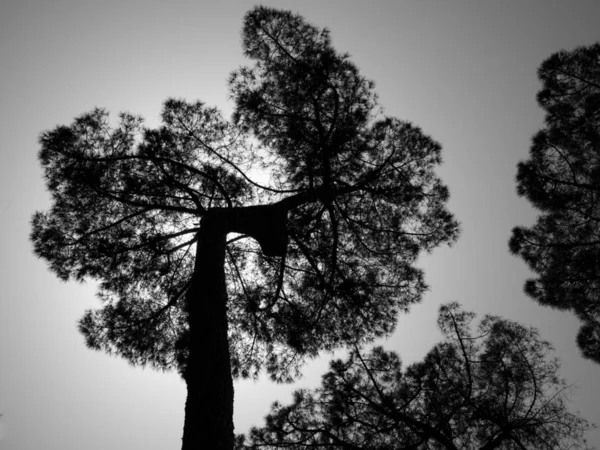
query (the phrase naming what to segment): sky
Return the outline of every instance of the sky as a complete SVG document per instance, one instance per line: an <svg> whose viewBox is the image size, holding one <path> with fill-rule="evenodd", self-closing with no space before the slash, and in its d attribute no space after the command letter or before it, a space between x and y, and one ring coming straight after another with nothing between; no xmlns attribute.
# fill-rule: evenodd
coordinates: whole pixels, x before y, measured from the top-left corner
<svg viewBox="0 0 600 450"><path fill-rule="evenodd" d="M34 254L28 238L32 213L50 206L37 156L39 134L98 106L117 114L122 110L143 115L148 126L156 126L163 101L171 97L200 100L220 108L227 116L232 110L226 83L229 73L245 63L240 46L242 17L255 3L241 0L227 2L128 0L3 0L0 6L0 409L0 450L180 449L186 387L177 374L130 366L122 359L87 349L75 325L86 309L98 307L93 279L84 284L60 282ZM437 309L443 304L454 300L481 316L489 312L536 327L554 346L563 365L562 376L577 386L571 405L586 418L600 423L600 366L583 359L574 342L580 324L572 315L539 306L523 294L523 282L531 275L523 262L509 254L507 243L513 226L533 224L537 213L515 191L516 164L527 157L532 135L543 125L543 113L534 99L540 86L535 73L540 63L554 52L600 41L600 1L394 1L306 0L302 2L272 1L262 3L298 12L310 22L330 29L335 49L349 53L363 75L372 80L386 114L414 123L442 144L444 162L438 172L451 191L450 208L462 225L462 236L452 248L442 247L419 259L430 288L421 303L399 317L396 332L380 344L399 353L406 365L421 359L442 336L436 327ZM303 378L293 385L276 385L265 379L235 382L235 432L260 424L272 401L289 402L293 389L318 386L332 355L326 354L305 366ZM599 430L588 434L589 442L600 448Z"/></svg>

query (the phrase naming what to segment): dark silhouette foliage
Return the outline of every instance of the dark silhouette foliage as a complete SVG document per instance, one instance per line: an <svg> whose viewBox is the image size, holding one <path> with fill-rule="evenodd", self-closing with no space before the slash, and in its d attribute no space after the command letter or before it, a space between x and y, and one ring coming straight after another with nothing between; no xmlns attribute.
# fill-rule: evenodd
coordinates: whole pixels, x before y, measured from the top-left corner
<svg viewBox="0 0 600 450"><path fill-rule="evenodd" d="M433 173L440 160L440 146L411 124L381 115L371 81L364 78L346 55L334 51L328 32L306 23L299 15L259 6L245 16L242 48L255 65L234 71L229 81L236 108L231 122L201 102L165 101L160 128L145 128L140 117L122 113L114 126L101 108L78 117L73 123L42 133L39 157L53 202L49 211L35 213L31 237L37 255L47 260L53 271L63 280L98 279L102 308L87 312L78 325L90 347L125 357L130 363L179 370L188 385L184 447L229 448L233 445L231 377L257 376L263 369L276 381L292 380L304 360L326 350L357 342L366 342L392 332L398 312L418 301L426 288L421 271L413 265L419 253L456 240L458 225L445 207L449 191Z"/></svg>
<svg viewBox="0 0 600 450"><path fill-rule="evenodd" d="M566 408L571 387L560 378L558 361L551 356L552 345L540 339L537 330L488 314L474 331L471 323L475 315L461 310L457 303L441 307L438 322L445 337L444 341L436 345L421 361L403 369L397 354L377 347L365 356L356 348L345 361L335 360L324 376L322 386L315 391L301 390L295 392L292 404L285 406L275 403L263 428L253 428L247 440L242 434L237 437L238 448L267 449L360 449L364 450L439 449L453 450L502 449L560 450L587 448L583 433L593 426Z"/></svg>
<svg viewBox="0 0 600 450"><path fill-rule="evenodd" d="M538 277L527 281L525 288L527 294L541 303L559 309L572 311L584 322L576 340L585 357L600 364L600 303L598 299L600 291L600 51L600 42L588 47L580 47L570 52L560 51L543 62L538 72L543 87L538 94L538 102L546 112L545 127L534 136L529 159L518 164L517 183L518 194L527 198L541 213L535 225L528 227L515 227L509 244L511 251L523 258Z"/></svg>

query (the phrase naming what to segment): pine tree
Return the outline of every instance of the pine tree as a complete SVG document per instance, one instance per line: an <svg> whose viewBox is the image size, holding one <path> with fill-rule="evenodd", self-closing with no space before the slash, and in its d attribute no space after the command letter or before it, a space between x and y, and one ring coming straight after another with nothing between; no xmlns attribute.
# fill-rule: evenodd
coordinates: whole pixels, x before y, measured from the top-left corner
<svg viewBox="0 0 600 450"><path fill-rule="evenodd" d="M231 449L233 445L233 378L255 376L265 370L275 382L293 379L305 359L352 342L366 342L393 331L396 315L418 301L426 288L421 271L413 265L420 252L456 240L458 225L445 207L449 192L432 171L440 161L440 146L412 125L380 114L372 82L362 77L347 55L334 52L328 32L306 23L298 14L257 6L245 16L242 47L254 64L234 72L229 81L236 112L230 122L201 102L165 101L160 128L145 128L140 117L121 113L117 126L111 126L107 111L96 109L41 135L40 158L53 203L48 211L35 213L31 237L36 251L62 280L98 279L102 309L88 311L78 324L90 347L125 357L131 364L178 370L187 384L183 448Z"/></svg>
<svg viewBox="0 0 600 450"><path fill-rule="evenodd" d="M428 352L424 359L403 369L400 357L378 346L365 355L359 348L352 351L348 359L333 361L319 389L295 391L292 404L286 406L275 403L262 428L253 428L248 436L238 435L237 448L284 449L304 450L314 448L328 449L461 450L521 449L539 450L586 449L585 432L594 426L568 409L570 386L560 377L558 360L552 356L552 346L540 338L537 330L494 316L486 315L476 328L472 324L475 314L463 311L456 302L441 307L438 322L445 339Z"/></svg>
<svg viewBox="0 0 600 450"><path fill-rule="evenodd" d="M509 244L511 251L523 258L538 277L527 281L525 288L526 293L544 305L573 312L584 322L576 340L585 357L600 364L600 303L597 298L600 293L600 42L588 47L580 47L570 52L560 51L543 62L538 72L543 87L538 94L538 102L546 112L545 127L534 136L529 159L518 164L517 187L519 195L526 197L541 213L536 223L530 227L515 227Z"/></svg>

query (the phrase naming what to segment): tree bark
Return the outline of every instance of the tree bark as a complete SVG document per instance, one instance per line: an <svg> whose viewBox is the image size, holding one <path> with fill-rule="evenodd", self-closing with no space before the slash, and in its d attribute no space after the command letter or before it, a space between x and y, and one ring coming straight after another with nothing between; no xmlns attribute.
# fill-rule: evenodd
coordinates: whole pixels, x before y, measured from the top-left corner
<svg viewBox="0 0 600 450"><path fill-rule="evenodd" d="M185 415L182 450L232 450L234 441L233 408L233 388L227 332L227 297L224 270L227 225L218 215L208 214L202 218L198 239L193 280L186 296L190 331L189 354L184 373L188 393L185 408Z"/></svg>

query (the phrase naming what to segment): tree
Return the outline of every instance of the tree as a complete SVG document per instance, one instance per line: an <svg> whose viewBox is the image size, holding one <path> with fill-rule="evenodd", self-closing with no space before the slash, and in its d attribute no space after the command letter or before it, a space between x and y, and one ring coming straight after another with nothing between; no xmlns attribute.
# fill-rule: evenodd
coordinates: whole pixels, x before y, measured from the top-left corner
<svg viewBox="0 0 600 450"><path fill-rule="evenodd" d="M258 6L244 16L243 51L255 64L232 73L229 83L236 109L231 122L224 119L214 107L172 99L165 102L159 129L144 128L141 117L121 113L118 124L111 127L107 112L99 108L77 118L70 126L60 126L41 135L40 159L53 202L49 211L35 213L31 237L36 251L63 280L97 279L103 308L87 312L78 325L89 346L125 357L131 363L178 370L187 384L183 448L229 449L233 447L233 377L257 376L262 369L278 382L293 379L305 359L352 342L366 342L393 331L396 315L418 301L426 288L421 271L413 265L420 252L457 239L458 225L445 207L449 192L432 171L440 161L440 146L411 124L380 114L372 82L362 77L347 55L334 52L328 32L306 23L298 14Z"/></svg>
<svg viewBox="0 0 600 450"><path fill-rule="evenodd" d="M543 62L538 72L543 87L538 94L538 103L546 111L545 126L534 136L528 160L518 164L517 181L518 194L527 198L542 213L533 227L514 227L509 245L512 252L522 257L538 277L527 281L525 287L526 293L544 305L573 312L584 322L576 340L585 357L600 364L600 304L598 298L600 288L600 42L588 47L580 47L570 52L560 51Z"/></svg>
<svg viewBox="0 0 600 450"><path fill-rule="evenodd" d="M267 449L287 448L296 450L313 448L374 450L435 449L460 450L483 449L521 449L550 450L588 448L582 434L591 427L589 423L567 409L567 401L570 388L559 376L559 362L550 356L551 344L540 339L538 331L495 316L486 315L474 333L470 327L475 314L462 311L457 303L441 306L438 322L445 338L426 355L423 361L413 364L404 370L397 355L377 347L364 357L357 347L346 361L333 361L320 388L314 391L300 390L295 392L292 404L285 407L275 402L263 428L252 428L248 442L242 434L237 439L238 448Z"/></svg>

